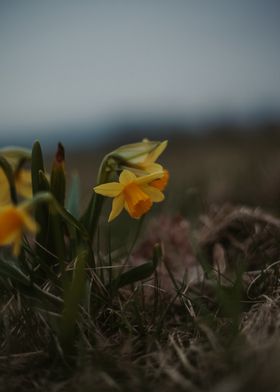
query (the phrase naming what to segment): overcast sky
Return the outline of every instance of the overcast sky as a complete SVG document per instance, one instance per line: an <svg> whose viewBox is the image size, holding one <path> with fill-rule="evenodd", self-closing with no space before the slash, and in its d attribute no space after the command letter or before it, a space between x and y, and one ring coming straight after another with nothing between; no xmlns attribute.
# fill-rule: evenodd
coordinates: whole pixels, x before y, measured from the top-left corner
<svg viewBox="0 0 280 392"><path fill-rule="evenodd" d="M14 132L19 129L44 130L63 124L102 120L121 113L163 113L167 114L217 112L220 108L236 112L249 110L263 103L280 108L280 0L223 0L219 1L187 0L154 1L150 0L102 0L98 1L76 0L0 0L0 132Z"/></svg>

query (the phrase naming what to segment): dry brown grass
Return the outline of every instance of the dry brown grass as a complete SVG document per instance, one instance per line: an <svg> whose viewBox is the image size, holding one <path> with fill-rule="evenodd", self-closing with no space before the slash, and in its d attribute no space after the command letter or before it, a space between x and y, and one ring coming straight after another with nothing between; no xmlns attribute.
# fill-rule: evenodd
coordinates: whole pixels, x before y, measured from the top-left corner
<svg viewBox="0 0 280 392"><path fill-rule="evenodd" d="M280 309L279 269L280 265L280 159L278 139L268 140L264 134L253 139L248 137L171 140L165 164L171 170L171 180L165 210L150 219L128 262L133 266L150 258L154 243L160 241L164 249L164 259L152 279L122 290L110 303L106 303L96 315L93 349L81 348L76 366L63 363L57 352L51 350L51 338L39 319L31 319L25 324L26 315L17 312L18 298L14 298L11 304L8 323L4 320L1 332L3 352L0 356L0 391L51 391L55 392L82 391L168 391L213 392L280 391L279 359ZM81 173L82 199L85 200L94 183L98 163L104 152L69 152L66 158L69 175L74 167Z"/></svg>

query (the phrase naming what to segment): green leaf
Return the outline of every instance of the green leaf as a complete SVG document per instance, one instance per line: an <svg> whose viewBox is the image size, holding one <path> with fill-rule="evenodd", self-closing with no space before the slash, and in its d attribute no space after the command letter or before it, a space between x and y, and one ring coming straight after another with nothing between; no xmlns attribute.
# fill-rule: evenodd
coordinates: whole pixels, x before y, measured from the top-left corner
<svg viewBox="0 0 280 392"><path fill-rule="evenodd" d="M41 189L40 182L39 173L41 170L44 174L44 166L42 152L41 147L39 141L35 141L33 145L32 151L31 166L32 183L33 195L45 189Z"/></svg>
<svg viewBox="0 0 280 392"><path fill-rule="evenodd" d="M61 324L60 339L61 345L65 352L71 352L74 346L75 339L76 325L78 320L79 312L79 307L82 300L83 295L85 292L85 287L86 277L85 268L88 255L86 251L82 251L77 258L75 262L72 281L69 286L65 291L64 302L64 307L62 315Z"/></svg>
<svg viewBox="0 0 280 392"><path fill-rule="evenodd" d="M125 272L119 275L117 278L113 279L109 287L107 288L111 289L116 290L126 285L132 284L139 281L149 278L154 272L162 258L162 253L161 246L157 243L154 247L153 259L150 262L144 263Z"/></svg>
<svg viewBox="0 0 280 392"><path fill-rule="evenodd" d="M59 143L55 158L52 167L50 185L50 189L52 193L59 203L64 207L65 195L66 183L64 165L64 148L61 143Z"/></svg>
<svg viewBox="0 0 280 392"><path fill-rule="evenodd" d="M57 203L64 207L65 195L66 183L64 165L64 148L60 142L58 145L56 154L53 163L51 172L50 185L50 191L55 199L57 200ZM65 236L65 226L60 216L56 214L50 214L49 219L49 225L50 229L49 234L49 248L51 252L58 256L60 262L61 272L63 275L64 271L64 263L66 259L66 250L64 238Z"/></svg>
<svg viewBox="0 0 280 392"><path fill-rule="evenodd" d="M36 141L33 146L32 150L31 167L33 197L36 197L37 194L44 191L47 191L49 187L44 177L44 166L42 152L41 147L39 141ZM35 212L35 218L41 228L36 236L36 240L41 246L37 245L37 253L42 257L46 256L45 251L41 248L48 248L48 237L49 229L48 231L49 221L49 213L48 206L41 204L36 205Z"/></svg>
<svg viewBox="0 0 280 392"><path fill-rule="evenodd" d="M40 192L50 192L50 184L48 179L44 171L40 170L39 171L39 177L38 175L39 186Z"/></svg>
<svg viewBox="0 0 280 392"><path fill-rule="evenodd" d="M80 185L79 176L77 172L72 175L72 179L70 188L69 193L66 204L66 208L72 216L73 216L77 219L79 216L80 196Z"/></svg>

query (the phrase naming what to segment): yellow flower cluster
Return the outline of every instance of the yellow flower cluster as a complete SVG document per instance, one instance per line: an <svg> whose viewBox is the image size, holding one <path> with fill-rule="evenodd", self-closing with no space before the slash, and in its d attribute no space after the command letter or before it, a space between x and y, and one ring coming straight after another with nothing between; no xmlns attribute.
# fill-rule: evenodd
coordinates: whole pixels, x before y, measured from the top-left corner
<svg viewBox="0 0 280 392"><path fill-rule="evenodd" d="M10 193L10 187L9 182L3 168L0 168L0 246L12 245L14 255L18 255L20 250L21 241L23 230L27 229L33 234L37 232L38 228L36 223L29 213L25 205L16 206L12 204ZM32 197L32 189L31 174L30 170L22 168L14 172L14 182L17 195L28 199ZM15 162L11 161L11 165Z"/></svg>
<svg viewBox="0 0 280 392"><path fill-rule="evenodd" d="M0 245L12 245L14 255L18 255L20 250L21 240L22 234L24 229L28 229L33 235L37 232L38 228L37 224L29 214L24 206L8 205L0 208Z"/></svg>
<svg viewBox="0 0 280 392"><path fill-rule="evenodd" d="M25 169L21 169L14 174L15 185L17 194L25 198L32 198L32 191L31 174L30 170ZM11 203L9 183L3 169L0 167L0 206L7 205Z"/></svg>
<svg viewBox="0 0 280 392"><path fill-rule="evenodd" d="M167 141L161 142L152 142L145 140L140 143L136 143L120 147L110 155L117 163L116 170L120 171L119 180L115 182L102 183L94 188L96 193L107 197L113 198L111 212L109 216L109 222L117 217L124 208L132 218L139 218L149 211L153 204L164 200L164 196L163 192L169 180L169 173L156 161L165 149L167 145ZM27 229L31 234L35 234L38 230L38 226L29 211L30 207L32 206L33 200L19 205L13 205L10 192L10 185L5 173L4 169L0 166L0 246L11 245L15 255L19 254L23 231ZM25 198L32 198L32 184L30 171L20 167L13 172L14 178L15 190L18 196Z"/></svg>
<svg viewBox="0 0 280 392"><path fill-rule="evenodd" d="M169 175L168 171L159 164L155 162L167 146L167 141L157 144L151 151L145 152L149 147L149 141L144 140L142 143L124 146L120 149L116 151L126 158L125 163L127 168L120 173L119 182L112 182L98 185L93 189L96 193L104 196L113 198L111 213L108 220L109 222L116 218L124 208L132 218L139 218L150 210L154 202L159 202L163 200L164 196L162 192L168 183Z"/></svg>

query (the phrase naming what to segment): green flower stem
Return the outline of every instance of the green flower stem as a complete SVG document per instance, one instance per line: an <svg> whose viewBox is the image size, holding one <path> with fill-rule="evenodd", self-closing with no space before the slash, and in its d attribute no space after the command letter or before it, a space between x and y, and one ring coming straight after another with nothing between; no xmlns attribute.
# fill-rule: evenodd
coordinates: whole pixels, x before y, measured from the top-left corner
<svg viewBox="0 0 280 392"><path fill-rule="evenodd" d="M104 200L104 197L95 193L93 193L85 213L84 214L81 219L81 221L88 232L89 238L89 242L92 243L97 227L99 219L101 213ZM97 178L97 185L107 183L113 170L117 167L117 163L113 157L109 154L104 157L102 162L100 166Z"/></svg>

